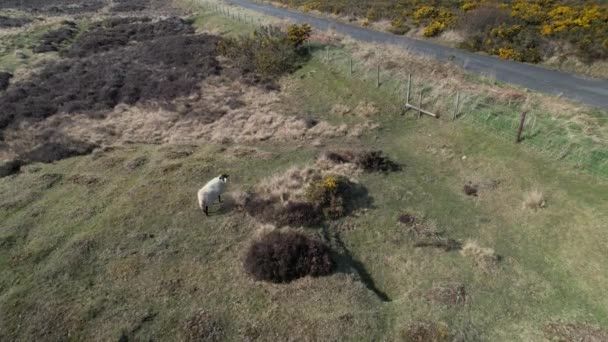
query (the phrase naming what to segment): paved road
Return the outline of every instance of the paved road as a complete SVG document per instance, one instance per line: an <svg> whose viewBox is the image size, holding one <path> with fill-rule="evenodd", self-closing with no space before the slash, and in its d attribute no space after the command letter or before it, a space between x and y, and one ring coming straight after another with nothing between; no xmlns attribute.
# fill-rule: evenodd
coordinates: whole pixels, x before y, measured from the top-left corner
<svg viewBox="0 0 608 342"><path fill-rule="evenodd" d="M336 32L347 35L362 41L394 44L415 52L446 60L450 59L470 71L493 76L498 80L552 95L560 95L599 108L608 109L608 81L589 79L562 72L550 70L532 65L502 60L494 57L472 53L423 41L408 38L338 22L331 19L313 16L308 14L274 7L270 5L255 3L244 0L226 0L227 2L279 18L286 18L298 22L307 22L317 29L326 30L331 26Z"/></svg>

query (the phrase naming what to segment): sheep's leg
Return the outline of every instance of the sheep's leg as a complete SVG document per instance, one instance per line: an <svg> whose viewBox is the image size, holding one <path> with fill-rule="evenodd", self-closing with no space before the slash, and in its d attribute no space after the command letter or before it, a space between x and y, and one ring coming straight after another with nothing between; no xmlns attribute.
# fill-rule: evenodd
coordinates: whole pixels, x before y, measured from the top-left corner
<svg viewBox="0 0 608 342"><path fill-rule="evenodd" d="M205 206L204 211L206 216L210 216L208 214L208 206Z"/></svg>
<svg viewBox="0 0 608 342"><path fill-rule="evenodd" d="M221 195L218 195L218 201L219 203L223 203L221 199Z"/></svg>

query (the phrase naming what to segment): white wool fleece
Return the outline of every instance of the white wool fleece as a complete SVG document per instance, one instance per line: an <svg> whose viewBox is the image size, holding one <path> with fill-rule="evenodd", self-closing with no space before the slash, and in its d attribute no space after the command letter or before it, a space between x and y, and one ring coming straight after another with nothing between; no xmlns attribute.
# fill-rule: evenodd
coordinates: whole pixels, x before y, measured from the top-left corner
<svg viewBox="0 0 608 342"><path fill-rule="evenodd" d="M212 205L226 189L226 182L220 179L220 176L214 178L210 181L202 188L198 192L198 200L199 206L202 210L206 206Z"/></svg>

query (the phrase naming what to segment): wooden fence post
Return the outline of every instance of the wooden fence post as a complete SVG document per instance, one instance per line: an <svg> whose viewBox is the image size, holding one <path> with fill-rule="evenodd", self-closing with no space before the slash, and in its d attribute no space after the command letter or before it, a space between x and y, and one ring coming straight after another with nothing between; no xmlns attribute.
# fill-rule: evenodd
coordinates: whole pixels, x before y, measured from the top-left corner
<svg viewBox="0 0 608 342"><path fill-rule="evenodd" d="M354 75L353 74L353 60L351 56L350 60L350 64L349 66L350 72L350 76Z"/></svg>
<svg viewBox="0 0 608 342"><path fill-rule="evenodd" d="M409 104L411 88L411 72L408 76L408 83L406 99L406 105L408 105Z"/></svg>
<svg viewBox="0 0 608 342"><path fill-rule="evenodd" d="M418 118L419 120L421 116L422 102L422 89L421 89L419 94L419 98L418 113Z"/></svg>
<svg viewBox="0 0 608 342"><path fill-rule="evenodd" d="M378 89L380 86L380 66L378 63L377 68L377 81L376 85Z"/></svg>
<svg viewBox="0 0 608 342"><path fill-rule="evenodd" d="M329 46L326 46L326 60L329 64L330 57L329 56Z"/></svg>
<svg viewBox="0 0 608 342"><path fill-rule="evenodd" d="M521 136L523 129L526 117L527 112L525 111L523 111L521 115L520 123L518 129L515 143L519 143L521 140Z"/></svg>
<svg viewBox="0 0 608 342"><path fill-rule="evenodd" d="M456 120L458 113L460 99L460 95L459 91L457 91L456 98L456 105L455 110L453 116L453 120Z"/></svg>

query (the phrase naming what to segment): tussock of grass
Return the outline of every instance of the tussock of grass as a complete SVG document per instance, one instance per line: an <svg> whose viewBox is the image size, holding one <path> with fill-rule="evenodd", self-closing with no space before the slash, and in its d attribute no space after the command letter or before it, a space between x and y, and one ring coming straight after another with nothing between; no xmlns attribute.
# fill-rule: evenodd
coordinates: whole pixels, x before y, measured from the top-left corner
<svg viewBox="0 0 608 342"><path fill-rule="evenodd" d="M475 265L485 272L495 272L498 268L501 257L495 253L495 251L491 248L485 248L480 246L477 241L473 240L467 240L461 248L460 253L463 257L469 258L473 261Z"/></svg>
<svg viewBox="0 0 608 342"><path fill-rule="evenodd" d="M546 206L546 202L545 197L542 191L535 189L525 194L524 198L523 203L524 208L529 209L537 210L538 209L544 208Z"/></svg>

